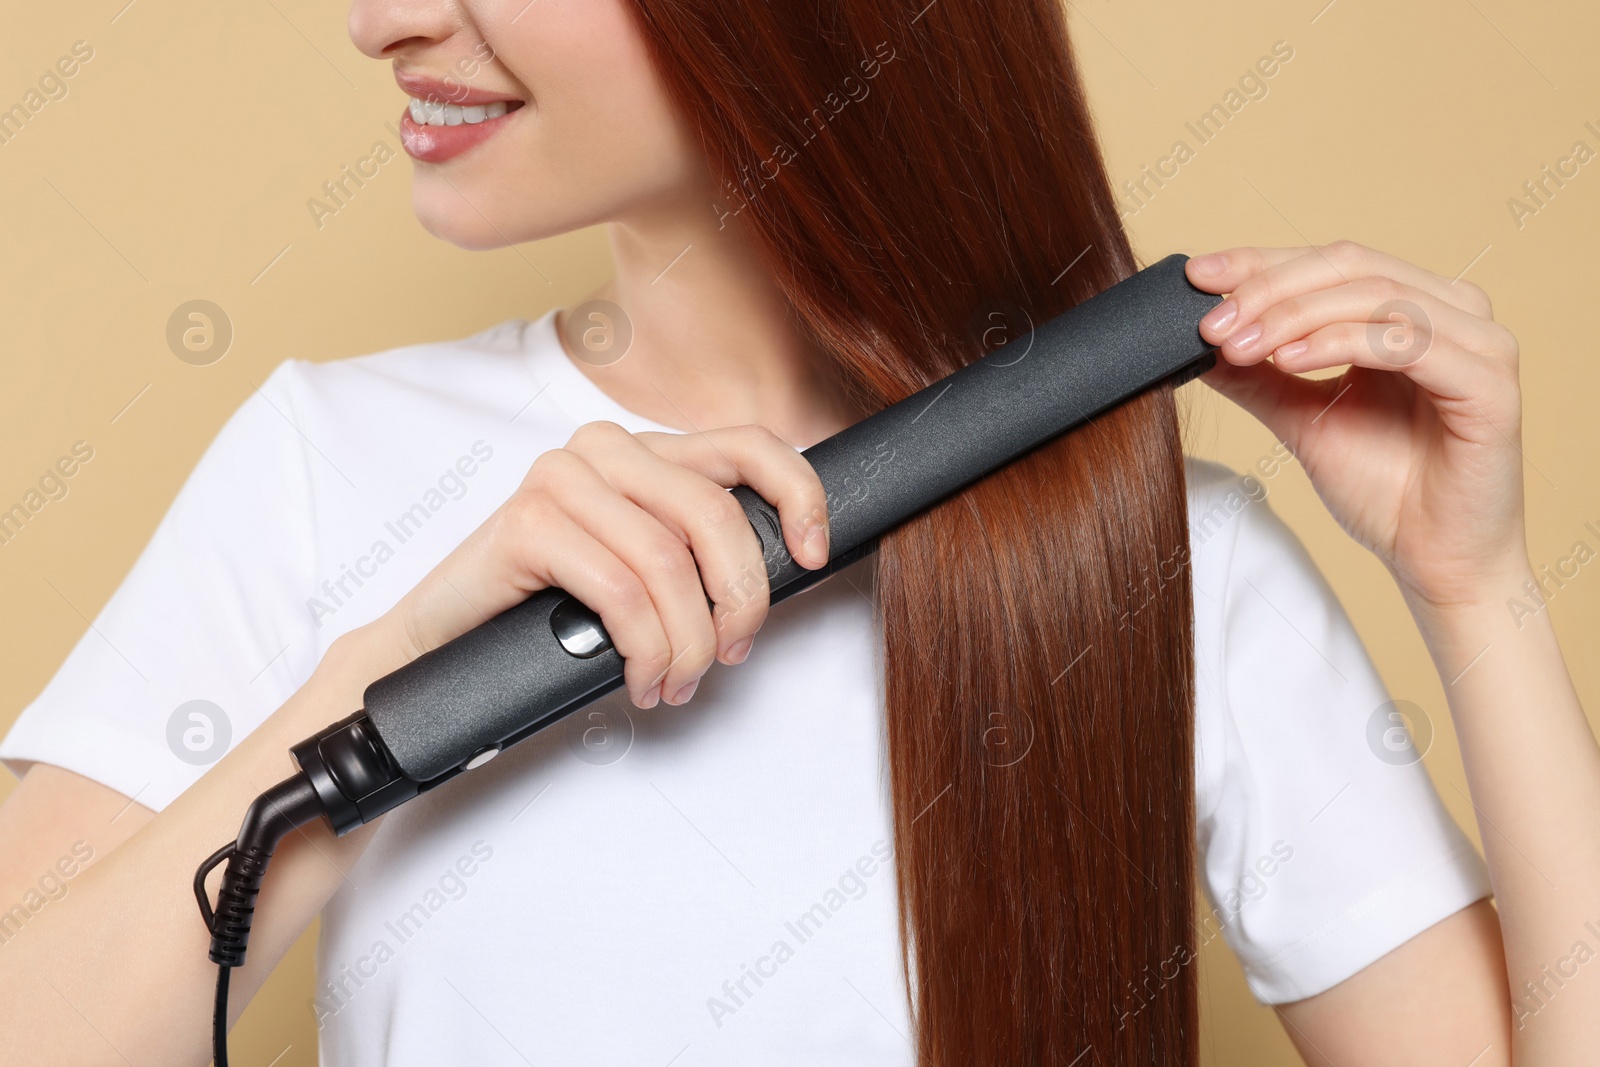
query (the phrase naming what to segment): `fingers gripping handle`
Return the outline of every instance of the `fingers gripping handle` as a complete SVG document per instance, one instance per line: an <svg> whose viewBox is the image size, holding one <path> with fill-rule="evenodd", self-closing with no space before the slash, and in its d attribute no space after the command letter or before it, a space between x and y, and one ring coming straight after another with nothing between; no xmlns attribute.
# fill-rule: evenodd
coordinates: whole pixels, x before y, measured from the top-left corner
<svg viewBox="0 0 1600 1067"><path fill-rule="evenodd" d="M623 685L624 663L595 613L561 588L538 591L525 601L369 686L363 697L366 714L398 768L411 780L422 783L479 761ZM772 600L777 601L798 592L871 551L872 543L853 553L836 555L827 566L813 572L793 561L784 544L775 508L745 486L734 490L761 541Z"/></svg>
<svg viewBox="0 0 1600 1067"><path fill-rule="evenodd" d="M831 563L813 572L793 561L784 544L776 510L746 486L733 489L762 543L772 601L785 599L874 550L880 535L1011 460L1163 380L1185 380L1209 366L1215 356L1198 331L1198 320L1221 300L1190 285L1184 272L1185 256L1173 254L953 374L804 451L827 492ZM593 612L568 594L552 587L370 685L365 694L366 716L396 766L412 782L428 782L468 767L623 685L623 662Z"/></svg>

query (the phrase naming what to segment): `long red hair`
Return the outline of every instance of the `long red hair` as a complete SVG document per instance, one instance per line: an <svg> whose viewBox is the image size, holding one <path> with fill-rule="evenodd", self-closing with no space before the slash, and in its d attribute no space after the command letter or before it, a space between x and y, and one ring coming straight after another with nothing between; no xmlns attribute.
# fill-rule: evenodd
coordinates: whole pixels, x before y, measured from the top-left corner
<svg viewBox="0 0 1600 1067"><path fill-rule="evenodd" d="M902 942L919 1062L927 1066L1196 1062L1197 1011L1193 960L1193 649L1183 460L1171 388L1161 388L1036 451L885 537L876 559ZM724 196L707 210L744 225L802 325L867 411L898 400L979 356L987 323L1042 322L1136 269L1114 203L1057 0L911 0L901 5L855 0L635 0L666 87L697 131Z"/></svg>

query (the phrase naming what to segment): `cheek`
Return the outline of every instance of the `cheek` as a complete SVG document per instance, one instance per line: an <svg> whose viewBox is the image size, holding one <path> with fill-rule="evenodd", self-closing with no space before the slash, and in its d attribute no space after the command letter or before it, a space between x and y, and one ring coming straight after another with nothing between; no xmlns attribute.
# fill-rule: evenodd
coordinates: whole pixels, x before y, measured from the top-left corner
<svg viewBox="0 0 1600 1067"><path fill-rule="evenodd" d="M535 100L537 128L531 130L540 162L570 167L576 179L614 190L667 176L682 176L692 156L688 138L651 63L646 45L628 8L628 0L575 0L580 5L593 5L574 20L559 47L538 46L544 61L525 72Z"/></svg>
<svg viewBox="0 0 1600 1067"><path fill-rule="evenodd" d="M418 167L414 198L419 216L432 233L468 247L493 247L511 241L534 240L624 216L641 204L698 196L710 203L710 181L691 135L678 118L658 80L628 0L497 0L472 14L506 75L520 83L531 98L514 127L438 171L426 165Z"/></svg>

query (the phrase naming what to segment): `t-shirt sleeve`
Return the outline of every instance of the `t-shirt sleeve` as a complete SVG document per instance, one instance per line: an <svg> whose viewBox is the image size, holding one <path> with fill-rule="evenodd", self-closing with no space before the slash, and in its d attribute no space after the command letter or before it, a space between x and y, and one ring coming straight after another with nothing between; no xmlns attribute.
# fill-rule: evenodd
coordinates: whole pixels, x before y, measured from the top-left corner
<svg viewBox="0 0 1600 1067"><path fill-rule="evenodd" d="M130 571L38 697L26 707L0 745L0 757L17 774L34 761L55 764L102 783L155 810L163 809L300 686L320 656L305 599L315 561L307 448L294 404L299 361L286 361L240 405L210 444Z"/></svg>
<svg viewBox="0 0 1600 1067"><path fill-rule="evenodd" d="M1491 893L1484 863L1443 806L1419 758L1432 732L1428 717L1448 712L1391 699L1343 609L1301 543L1266 503L1263 482L1233 475L1192 504L1216 521L1199 521L1195 560L1197 630L1213 647L1197 649L1198 839L1200 871L1211 909L1198 918L1202 941L1220 934L1240 959L1253 994L1266 1004L1290 1002L1324 991L1444 918Z"/></svg>

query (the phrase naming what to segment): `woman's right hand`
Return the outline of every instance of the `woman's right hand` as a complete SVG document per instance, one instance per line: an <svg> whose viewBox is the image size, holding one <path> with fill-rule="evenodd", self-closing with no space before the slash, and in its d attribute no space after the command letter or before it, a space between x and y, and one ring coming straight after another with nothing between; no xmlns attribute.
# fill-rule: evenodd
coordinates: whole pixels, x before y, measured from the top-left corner
<svg viewBox="0 0 1600 1067"><path fill-rule="evenodd" d="M743 662L769 607L769 586L760 541L728 487L745 483L778 508L788 552L802 565L815 570L828 561L825 491L813 468L796 450L765 428L749 425L685 434L628 431L616 423L601 421L580 426L565 447L540 454L512 496L372 626L401 646L394 653L408 661L460 635L544 588L559 586L596 611L624 662L629 697L641 708L687 702L713 658L729 665Z"/></svg>

